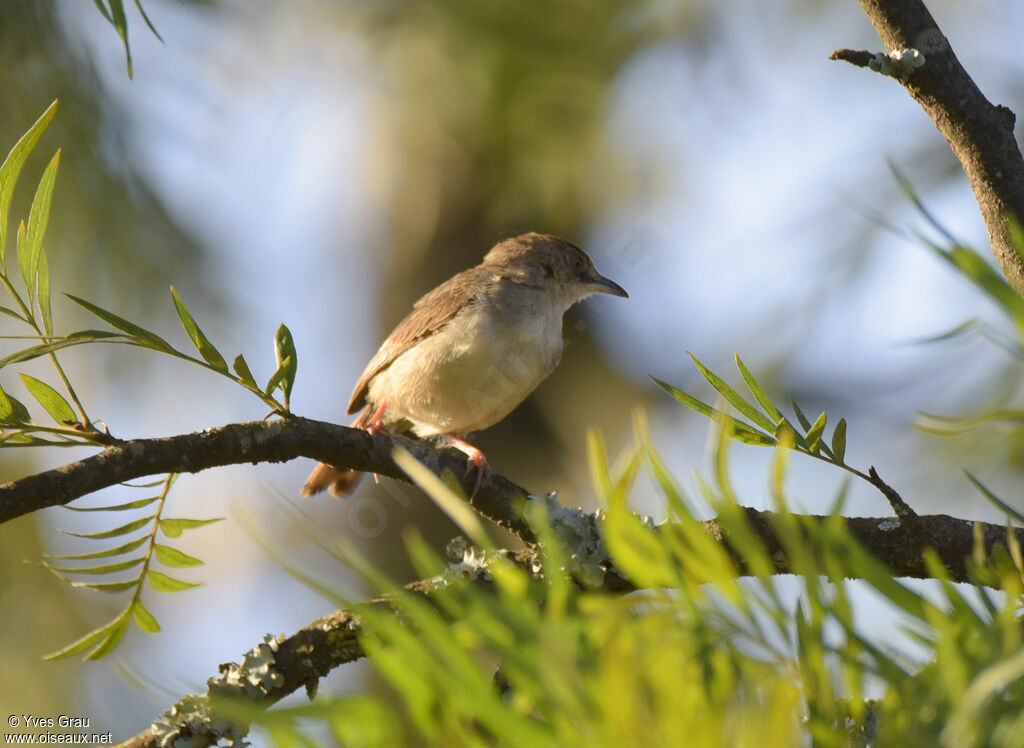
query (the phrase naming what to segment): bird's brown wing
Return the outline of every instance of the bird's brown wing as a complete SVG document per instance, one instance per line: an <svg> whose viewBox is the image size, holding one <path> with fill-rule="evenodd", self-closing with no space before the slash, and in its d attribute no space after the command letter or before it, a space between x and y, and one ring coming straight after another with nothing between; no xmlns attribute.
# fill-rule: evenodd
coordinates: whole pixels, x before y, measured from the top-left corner
<svg viewBox="0 0 1024 748"><path fill-rule="evenodd" d="M393 363L398 357L420 341L442 329L464 305L471 302L483 285L473 276L481 271L478 266L458 274L425 295L416 302L412 311L394 330L383 343L364 371L355 387L348 409L350 415L367 405L366 396L370 381L379 373Z"/></svg>

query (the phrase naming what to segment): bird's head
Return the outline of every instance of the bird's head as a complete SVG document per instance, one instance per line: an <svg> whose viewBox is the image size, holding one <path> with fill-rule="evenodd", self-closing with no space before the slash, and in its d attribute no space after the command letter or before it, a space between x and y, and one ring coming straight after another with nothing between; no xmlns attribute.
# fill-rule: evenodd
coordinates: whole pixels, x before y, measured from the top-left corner
<svg viewBox="0 0 1024 748"><path fill-rule="evenodd" d="M578 247L567 241L551 235L530 233L502 241L489 251L482 264L503 268L503 274L519 283L552 289L564 301L567 307L593 293L603 293L628 298L628 293L618 284L598 272L589 256Z"/></svg>

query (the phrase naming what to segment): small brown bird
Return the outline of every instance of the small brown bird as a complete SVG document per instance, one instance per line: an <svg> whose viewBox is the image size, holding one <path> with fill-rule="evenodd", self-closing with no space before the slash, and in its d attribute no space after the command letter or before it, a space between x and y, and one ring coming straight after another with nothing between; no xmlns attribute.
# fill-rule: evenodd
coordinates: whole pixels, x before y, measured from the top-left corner
<svg viewBox="0 0 1024 748"><path fill-rule="evenodd" d="M347 412L363 411L352 425L372 431L411 432L418 437L442 436L446 442L468 454L467 472L477 469L477 490L488 472L484 453L463 440L464 434L494 425L521 403L554 369L562 353L562 320L567 308L596 291L628 298L622 286L599 274L590 258L575 245L553 236L531 233L502 241L492 248L480 264L456 275L421 298L410 313L385 340L357 382ZM311 496L327 488L336 498L350 494L362 473L321 463L313 470L302 490L302 496Z"/></svg>

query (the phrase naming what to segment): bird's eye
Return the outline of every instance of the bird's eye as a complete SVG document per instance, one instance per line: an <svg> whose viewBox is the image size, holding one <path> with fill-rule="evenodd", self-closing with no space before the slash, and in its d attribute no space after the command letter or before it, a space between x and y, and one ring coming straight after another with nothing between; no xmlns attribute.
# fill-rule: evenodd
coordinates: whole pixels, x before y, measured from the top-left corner
<svg viewBox="0 0 1024 748"><path fill-rule="evenodd" d="M554 277L554 273L552 267L547 263L543 263L541 266L546 276L546 277L550 278Z"/></svg>

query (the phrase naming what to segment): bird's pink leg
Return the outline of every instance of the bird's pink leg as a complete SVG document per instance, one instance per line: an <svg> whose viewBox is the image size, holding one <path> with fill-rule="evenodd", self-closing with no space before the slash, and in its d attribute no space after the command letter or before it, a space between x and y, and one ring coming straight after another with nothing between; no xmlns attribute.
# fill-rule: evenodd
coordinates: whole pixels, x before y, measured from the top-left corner
<svg viewBox="0 0 1024 748"><path fill-rule="evenodd" d="M387 430L383 423L383 416L387 408L387 401L384 399L362 427L373 437L379 434L388 434ZM378 473L373 473L374 482L379 485L380 483L380 477Z"/></svg>
<svg viewBox="0 0 1024 748"><path fill-rule="evenodd" d="M381 402L377 408L364 424L363 428L372 435L382 433L386 434L388 433L383 423L383 416L387 408L387 400Z"/></svg>
<svg viewBox="0 0 1024 748"><path fill-rule="evenodd" d="M449 444L468 456L466 477L475 469L477 473L473 491L469 498L473 499L490 473L490 469L486 457L482 451L464 440L454 433L449 433L444 435Z"/></svg>

